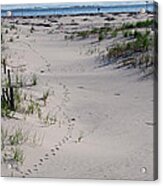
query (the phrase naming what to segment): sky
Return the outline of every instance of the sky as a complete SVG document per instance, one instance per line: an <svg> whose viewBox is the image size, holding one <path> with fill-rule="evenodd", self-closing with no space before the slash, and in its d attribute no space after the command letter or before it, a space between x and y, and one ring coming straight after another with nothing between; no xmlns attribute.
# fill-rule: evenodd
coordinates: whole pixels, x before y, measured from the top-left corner
<svg viewBox="0 0 163 186"><path fill-rule="evenodd" d="M20 0L1 0L1 4L3 5L4 4L20 4L18 3L23 4L29 3L27 4L32 3L55 3L70 2L78 2L77 0L22 0L24 1ZM92 2L102 2L101 1L105 2L105 1L106 0L92 0ZM90 0L80 0L79 2L91 2ZM116 1L120 1L124 2L124 0L114 0L114 2ZM113 2L113 0L109 1L111 0L106 1L106 2ZM129 0L127 1L134 2L133 0ZM142 2L141 0L140 2Z"/></svg>

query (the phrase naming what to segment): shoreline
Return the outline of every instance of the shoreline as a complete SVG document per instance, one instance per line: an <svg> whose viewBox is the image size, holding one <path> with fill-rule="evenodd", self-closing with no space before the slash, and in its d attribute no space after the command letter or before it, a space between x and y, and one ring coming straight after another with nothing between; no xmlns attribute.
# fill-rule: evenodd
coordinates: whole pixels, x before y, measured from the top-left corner
<svg viewBox="0 0 163 186"><path fill-rule="evenodd" d="M71 16L70 17L86 16L94 16L101 15L99 16L112 15L127 14L131 16L134 15L142 14L139 12L109 12L111 13L107 12L109 13L87 13L71 14L58 14L54 15L56 14L48 15L43 15L29 16L31 15L27 16L10 16L12 17L6 16L1 16L2 18L7 19L21 18L26 19L31 18L29 19L36 18L40 18L38 19L47 18L58 18ZM153 14L153 12L152 11L148 11L145 13L149 14Z"/></svg>

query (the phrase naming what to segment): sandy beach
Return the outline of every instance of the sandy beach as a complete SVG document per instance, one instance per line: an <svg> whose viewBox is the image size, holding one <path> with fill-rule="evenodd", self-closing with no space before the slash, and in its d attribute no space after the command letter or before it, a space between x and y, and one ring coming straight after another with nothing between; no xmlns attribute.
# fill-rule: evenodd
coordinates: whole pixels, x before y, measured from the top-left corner
<svg viewBox="0 0 163 186"><path fill-rule="evenodd" d="M154 154L153 147L154 143L153 138L154 132L153 101L153 76L152 71L153 67L145 68L134 67L133 63L120 62L120 60L115 62L108 60L107 55L108 49L112 48L118 42L125 42L136 41L132 36L124 37L125 33L119 29L116 34L108 29L122 28L123 23L134 23L154 19L152 14L144 14L121 13L117 14L99 14L93 15L29 17L2 18L3 47L2 56L5 60L7 68L11 70L12 82L21 85L18 89L20 100L13 117L2 117L1 120L3 132L7 131L4 137L4 147L2 151L2 176L29 177L70 178L120 179L143 180L154 180ZM108 28L107 35L101 38L95 30L91 31L93 28L99 29L104 28ZM16 132L21 136L20 141L12 140ZM6 75L3 72L2 66L2 85L4 85ZM12 156L12 152L17 149L17 156ZM135 58L139 61L140 53L137 53ZM139 31L145 31L144 27L136 29ZM132 33L135 28L127 29ZM154 31L149 27L151 35Z"/></svg>

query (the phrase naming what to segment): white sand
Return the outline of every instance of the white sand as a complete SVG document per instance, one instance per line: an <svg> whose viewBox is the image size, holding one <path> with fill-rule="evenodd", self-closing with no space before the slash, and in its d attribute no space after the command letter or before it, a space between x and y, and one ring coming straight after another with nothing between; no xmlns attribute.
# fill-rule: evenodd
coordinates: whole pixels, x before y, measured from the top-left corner
<svg viewBox="0 0 163 186"><path fill-rule="evenodd" d="M31 137L36 133L38 137L35 144L28 142L22 146L25 156L25 160L23 165L19 171L15 170L7 169L5 164L2 164L2 176L48 177L61 178L82 178L113 179L154 180L153 171L153 126L147 124L153 121L153 83L152 79L140 80L140 75L138 70L131 69L127 70L121 69L114 69L114 65L109 65L104 67L98 68L99 64L97 58L97 52L89 56L88 51L91 47L90 42L97 41L97 38L69 41L64 40L64 31L72 31L72 27L78 27L79 30L89 27L104 25L104 17L93 17L85 16L90 20L83 22L83 17L69 17L55 18L61 23L63 23L63 29L57 30L57 23L53 23L53 27L49 28L35 27L36 31L30 35L30 26L26 26L18 25L20 39L14 39L14 43L7 43L8 48L4 53L11 57L7 65L15 66L24 64L26 69L23 75L29 77L31 73L35 73L38 78L38 85L24 89L26 92L31 93L37 98L42 96L43 91L50 90L50 95L47 100L47 106L43 107L44 113L56 114L57 124L46 127L34 116L30 116L25 120L4 120L2 117L2 126L12 130L15 127L22 127L23 131L27 131ZM96 44L101 51L107 44L115 41L111 40L109 41L102 41L100 45ZM81 26L70 26L64 24L71 23L72 18ZM122 15L119 19L119 23L124 19L126 15ZM146 168L147 172L143 173L141 171L142 166ZM48 34L49 30L54 30L52 34ZM20 22L27 22L30 20L20 20ZM135 19L130 17L129 21Z"/></svg>

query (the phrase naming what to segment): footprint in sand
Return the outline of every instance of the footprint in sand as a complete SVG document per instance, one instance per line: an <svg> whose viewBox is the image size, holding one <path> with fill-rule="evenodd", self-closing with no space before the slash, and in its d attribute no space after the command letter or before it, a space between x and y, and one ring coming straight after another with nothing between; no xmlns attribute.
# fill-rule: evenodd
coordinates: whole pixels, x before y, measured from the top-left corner
<svg viewBox="0 0 163 186"><path fill-rule="evenodd" d="M40 159L40 162L43 162L43 159Z"/></svg>
<svg viewBox="0 0 163 186"><path fill-rule="evenodd" d="M145 124L149 126L153 126L157 124L153 122L145 122Z"/></svg>
<svg viewBox="0 0 163 186"><path fill-rule="evenodd" d="M38 171L38 169L36 168L34 169L32 170L34 171Z"/></svg>
<svg viewBox="0 0 163 186"><path fill-rule="evenodd" d="M48 157L44 157L44 160L49 160L49 158Z"/></svg>
<svg viewBox="0 0 163 186"><path fill-rule="evenodd" d="M52 148L51 151L52 152L54 152L56 150Z"/></svg>
<svg viewBox="0 0 163 186"><path fill-rule="evenodd" d="M120 96L120 93L116 93L113 95L117 96Z"/></svg>
<svg viewBox="0 0 163 186"><path fill-rule="evenodd" d="M53 156L57 155L55 154L57 153L52 153Z"/></svg>
<svg viewBox="0 0 163 186"><path fill-rule="evenodd" d="M27 169L28 174L29 173L32 173L31 169Z"/></svg>
<svg viewBox="0 0 163 186"><path fill-rule="evenodd" d="M65 137L66 141L70 140L69 139L69 137Z"/></svg>
<svg viewBox="0 0 163 186"><path fill-rule="evenodd" d="M76 119L75 118L71 118L71 121L76 121Z"/></svg>
<svg viewBox="0 0 163 186"><path fill-rule="evenodd" d="M37 164L32 165L35 167L37 167Z"/></svg>

